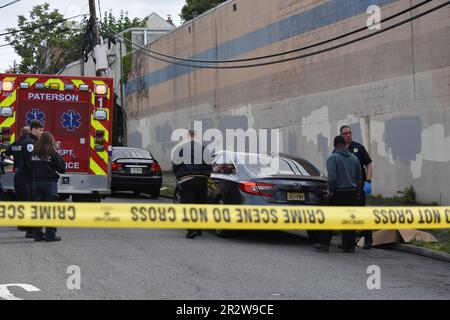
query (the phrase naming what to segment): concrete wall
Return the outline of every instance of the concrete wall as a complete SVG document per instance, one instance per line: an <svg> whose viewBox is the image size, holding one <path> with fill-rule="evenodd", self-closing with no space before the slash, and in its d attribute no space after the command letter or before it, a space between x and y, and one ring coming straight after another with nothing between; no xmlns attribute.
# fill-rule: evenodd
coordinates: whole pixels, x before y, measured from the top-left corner
<svg viewBox="0 0 450 320"><path fill-rule="evenodd" d="M420 201L439 201L443 204L450 204L450 192L447 182L450 176L450 5L429 15L378 36L326 53L277 65L249 69L231 70L207 70L169 65L140 54L134 55L134 67L126 90L129 145L149 148L168 170L170 162L171 136L173 129L189 127L193 121L202 120L205 128L281 128L284 151L304 156L323 169L325 160L332 150L332 140L341 125L352 124L354 139L365 144L374 160L375 172L373 187L375 193L390 196L412 184L416 190ZM152 49L178 56L211 59L242 58L274 53L315 43L366 25L369 16L366 11L370 4L382 6L382 16L387 17L421 1L415 0L236 0L229 2L181 27L152 44ZM413 12L417 14L446 1L437 0ZM395 22L411 16L407 13ZM237 11L233 11L233 4L237 4ZM381 27L390 26L391 21Z"/></svg>

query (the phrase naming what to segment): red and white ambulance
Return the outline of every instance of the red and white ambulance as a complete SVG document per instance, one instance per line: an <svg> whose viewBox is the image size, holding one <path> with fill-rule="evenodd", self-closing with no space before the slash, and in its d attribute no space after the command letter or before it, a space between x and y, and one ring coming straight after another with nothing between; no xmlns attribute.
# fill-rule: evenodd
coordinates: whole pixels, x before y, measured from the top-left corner
<svg viewBox="0 0 450 320"><path fill-rule="evenodd" d="M66 173L61 176L58 186L58 191L63 198L72 195L73 200L84 199L88 197L99 198L110 192L111 177L110 160L112 149L112 140L113 104L114 100L113 79L109 78L22 74L0 74L0 151L7 149L20 135L21 128L30 124L32 120L38 119L44 123L45 131L50 131L60 144L59 152L66 162ZM13 190L13 172L7 172L2 178L3 190Z"/></svg>

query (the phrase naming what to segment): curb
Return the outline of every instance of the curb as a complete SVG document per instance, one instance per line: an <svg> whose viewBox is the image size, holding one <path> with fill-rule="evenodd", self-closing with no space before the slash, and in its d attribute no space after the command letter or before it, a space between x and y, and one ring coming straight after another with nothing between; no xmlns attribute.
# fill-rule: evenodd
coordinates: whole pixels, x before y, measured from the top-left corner
<svg viewBox="0 0 450 320"><path fill-rule="evenodd" d="M418 247L412 245L406 244L394 244L389 246L389 248L400 251L414 254L434 259L447 262L450 263L450 254L445 253L436 251L430 249Z"/></svg>

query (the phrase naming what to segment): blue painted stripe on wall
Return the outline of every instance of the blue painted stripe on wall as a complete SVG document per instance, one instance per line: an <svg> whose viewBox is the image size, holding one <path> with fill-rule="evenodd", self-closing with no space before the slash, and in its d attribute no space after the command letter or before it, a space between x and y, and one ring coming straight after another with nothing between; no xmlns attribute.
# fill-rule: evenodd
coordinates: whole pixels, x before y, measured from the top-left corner
<svg viewBox="0 0 450 320"><path fill-rule="evenodd" d="M384 6L400 0L330 0L330 1L306 11L269 25L247 34L243 36L229 41L212 48L189 57L191 59L216 60L221 60L232 59L241 55L305 33L310 32L315 30L361 14L366 12L367 8L372 5ZM126 96L130 95L138 91L147 90L152 87L173 79L183 76L192 72L195 68L174 65L170 65L159 70L149 73L144 76L128 82L126 86Z"/></svg>

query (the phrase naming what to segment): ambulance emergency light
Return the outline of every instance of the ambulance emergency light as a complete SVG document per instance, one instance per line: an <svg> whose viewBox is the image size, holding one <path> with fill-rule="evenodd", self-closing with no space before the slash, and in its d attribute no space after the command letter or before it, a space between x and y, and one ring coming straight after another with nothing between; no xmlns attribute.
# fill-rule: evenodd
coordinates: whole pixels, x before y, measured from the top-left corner
<svg viewBox="0 0 450 320"><path fill-rule="evenodd" d="M9 91L13 91L13 82L8 81L4 81L2 82L1 83L1 90L4 91L8 92Z"/></svg>
<svg viewBox="0 0 450 320"><path fill-rule="evenodd" d="M95 120L99 120L102 121L107 120L107 110L95 110L94 113L94 118Z"/></svg>
<svg viewBox="0 0 450 320"><path fill-rule="evenodd" d="M12 117L13 115L13 109L9 107L3 107L2 109L1 107L0 115L3 117Z"/></svg>
<svg viewBox="0 0 450 320"><path fill-rule="evenodd" d="M60 85L57 83L50 83L49 85L49 89L54 90L58 90L60 89Z"/></svg>
<svg viewBox="0 0 450 320"><path fill-rule="evenodd" d="M20 84L20 88L23 89L28 89L29 87L29 83L25 82L21 83Z"/></svg>
<svg viewBox="0 0 450 320"><path fill-rule="evenodd" d="M96 85L95 88L95 94L98 95L106 95L108 91L108 89L106 85Z"/></svg>

